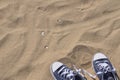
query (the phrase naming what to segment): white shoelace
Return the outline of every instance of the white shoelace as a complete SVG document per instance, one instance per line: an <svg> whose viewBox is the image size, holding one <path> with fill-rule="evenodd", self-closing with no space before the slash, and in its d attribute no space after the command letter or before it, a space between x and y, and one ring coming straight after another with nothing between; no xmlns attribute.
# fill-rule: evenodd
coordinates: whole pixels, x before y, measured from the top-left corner
<svg viewBox="0 0 120 80"><path fill-rule="evenodd" d="M98 63L99 70L106 72L105 73L111 70L111 67L106 63L100 63L99 65Z"/></svg>
<svg viewBox="0 0 120 80"><path fill-rule="evenodd" d="M66 68L61 68L62 70L61 69L59 73L61 72L63 72L59 75L65 78L66 79L73 80L74 76L73 70L72 72L70 69L69 69L65 67Z"/></svg>

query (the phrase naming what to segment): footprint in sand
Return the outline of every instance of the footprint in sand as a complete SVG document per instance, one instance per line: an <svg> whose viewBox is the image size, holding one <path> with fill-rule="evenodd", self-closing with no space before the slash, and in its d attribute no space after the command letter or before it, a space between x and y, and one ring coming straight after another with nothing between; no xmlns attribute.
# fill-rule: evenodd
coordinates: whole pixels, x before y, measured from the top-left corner
<svg viewBox="0 0 120 80"><path fill-rule="evenodd" d="M77 45L77 47L76 45L70 53L69 52L67 56L59 60L60 61L66 64L67 66L72 67L73 64L80 68L85 68L86 69L91 67L91 61L94 54L94 53L98 52L102 52L104 50L100 49L102 50L98 49L96 49L92 47L83 45Z"/></svg>

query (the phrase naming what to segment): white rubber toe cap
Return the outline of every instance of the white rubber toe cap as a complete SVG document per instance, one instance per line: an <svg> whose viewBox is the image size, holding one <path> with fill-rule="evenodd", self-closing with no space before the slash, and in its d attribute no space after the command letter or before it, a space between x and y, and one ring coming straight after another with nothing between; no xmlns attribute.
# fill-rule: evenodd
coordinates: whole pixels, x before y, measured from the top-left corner
<svg viewBox="0 0 120 80"><path fill-rule="evenodd" d="M101 53L96 53L94 56L93 61L100 59L108 58L103 54Z"/></svg>
<svg viewBox="0 0 120 80"><path fill-rule="evenodd" d="M51 66L52 71L55 72L59 67L63 65L63 63L59 62L54 62Z"/></svg>

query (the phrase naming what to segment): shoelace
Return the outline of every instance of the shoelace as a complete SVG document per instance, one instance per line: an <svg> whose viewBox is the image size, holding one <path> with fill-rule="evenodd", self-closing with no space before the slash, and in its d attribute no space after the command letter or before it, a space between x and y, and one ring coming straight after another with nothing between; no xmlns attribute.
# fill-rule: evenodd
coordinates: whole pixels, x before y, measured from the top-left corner
<svg viewBox="0 0 120 80"><path fill-rule="evenodd" d="M72 71L68 68L67 67L63 67L62 69L61 67L61 71L60 69L58 73L61 74L59 75L66 79L70 80L74 80L74 75L73 71Z"/></svg>
<svg viewBox="0 0 120 80"><path fill-rule="evenodd" d="M100 63L99 65L98 63L99 70L103 71L105 73L111 70L110 66L106 63Z"/></svg>

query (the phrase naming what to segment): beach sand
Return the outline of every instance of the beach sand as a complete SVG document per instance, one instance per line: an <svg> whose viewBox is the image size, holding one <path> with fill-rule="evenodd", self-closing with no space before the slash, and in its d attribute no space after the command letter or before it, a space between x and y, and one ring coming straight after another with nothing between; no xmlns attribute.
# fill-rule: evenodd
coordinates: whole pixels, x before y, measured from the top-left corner
<svg viewBox="0 0 120 80"><path fill-rule="evenodd" d="M0 80L54 80L50 73L50 65L55 61L60 61L72 68L73 63L78 68L83 68L92 73L92 74L96 74L95 73L92 68L91 62L94 54L98 52L101 52L108 56L110 60L115 67L120 76L120 0L0 0ZM88 77L88 80L92 80L92 79Z"/></svg>

